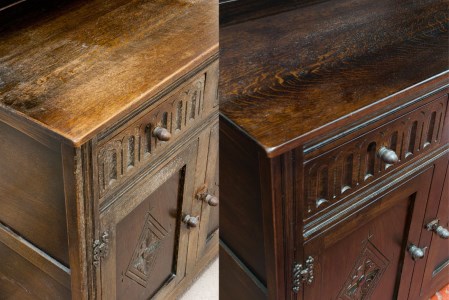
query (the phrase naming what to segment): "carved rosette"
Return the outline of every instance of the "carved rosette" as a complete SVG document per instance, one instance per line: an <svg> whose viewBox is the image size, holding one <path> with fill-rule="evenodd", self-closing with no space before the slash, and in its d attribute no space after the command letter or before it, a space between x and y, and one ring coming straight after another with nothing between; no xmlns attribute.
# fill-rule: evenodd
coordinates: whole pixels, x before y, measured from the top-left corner
<svg viewBox="0 0 449 300"><path fill-rule="evenodd" d="M150 276L153 270L159 252L159 248L162 242L169 232L148 212L146 219L145 224L133 255L126 272L126 276L133 280L144 287L146 287Z"/></svg>
<svg viewBox="0 0 449 300"><path fill-rule="evenodd" d="M384 272L388 266L389 262L387 258L368 240L365 244L362 251L357 260L347 280L341 290L338 297L339 300L360 300L369 299Z"/></svg>

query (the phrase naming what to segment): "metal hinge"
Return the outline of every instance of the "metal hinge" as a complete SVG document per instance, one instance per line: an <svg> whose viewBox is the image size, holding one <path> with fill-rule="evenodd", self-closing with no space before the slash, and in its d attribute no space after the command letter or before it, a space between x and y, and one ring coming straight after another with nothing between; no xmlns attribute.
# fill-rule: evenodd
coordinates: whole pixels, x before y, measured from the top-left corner
<svg viewBox="0 0 449 300"><path fill-rule="evenodd" d="M95 240L93 244L93 263L96 268L100 265L101 259L105 258L107 256L109 249L108 250L109 239L109 235L108 231L105 231L99 240Z"/></svg>
<svg viewBox="0 0 449 300"><path fill-rule="evenodd" d="M293 268L293 291L294 293L298 293L301 287L302 283L306 283L309 285L313 282L314 276L314 267L313 262L314 264L314 259L310 256L306 259L305 266L301 265L303 264L294 263Z"/></svg>

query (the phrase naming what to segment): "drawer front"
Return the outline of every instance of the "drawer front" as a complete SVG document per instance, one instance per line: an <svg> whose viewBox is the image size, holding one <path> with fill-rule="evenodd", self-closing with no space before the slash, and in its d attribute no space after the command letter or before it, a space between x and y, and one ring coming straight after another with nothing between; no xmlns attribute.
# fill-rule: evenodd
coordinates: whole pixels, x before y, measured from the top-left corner
<svg viewBox="0 0 449 300"><path fill-rule="evenodd" d="M191 79L185 84L172 93L160 100L146 111L138 115L120 129L114 131L107 137L99 141L94 150L94 166L97 166L94 170L98 185L98 197L103 198L110 192L119 186L131 176L167 151L187 134L192 128L199 127L206 118L217 109L214 105L216 92L216 73L218 64L214 63Z"/></svg>
<svg viewBox="0 0 449 300"><path fill-rule="evenodd" d="M442 135L445 123L448 99L446 95L410 112L371 131L362 133L352 140L341 145L336 142L334 148L318 156L305 161L304 169L305 179L305 205L304 220L309 220L342 203L344 199L358 190L369 185L378 179L397 169L398 167L418 158L433 149L444 143Z"/></svg>
<svg viewBox="0 0 449 300"><path fill-rule="evenodd" d="M158 169L146 174L132 186L118 195L112 203L100 213L100 238L95 242L94 257L94 264L100 269L101 279L99 294L101 299L149 299L153 297L157 299L164 299L180 282L185 275L188 244L190 232L197 231L196 225L200 222L192 214L191 209L194 192L194 181L196 157L199 143L195 141Z"/></svg>

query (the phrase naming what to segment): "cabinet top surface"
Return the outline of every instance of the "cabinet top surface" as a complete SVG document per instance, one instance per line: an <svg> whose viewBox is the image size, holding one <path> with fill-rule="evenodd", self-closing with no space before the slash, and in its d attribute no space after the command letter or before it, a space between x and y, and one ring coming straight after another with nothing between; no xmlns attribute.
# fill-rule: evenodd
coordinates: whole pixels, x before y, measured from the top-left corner
<svg viewBox="0 0 449 300"><path fill-rule="evenodd" d="M36 13L31 20L0 25L0 109L36 123L77 145L81 145L95 134L165 89L215 55L218 50L218 9L215 1L203 0L143 0L85 1L72 1L64 6L40 14Z"/></svg>
<svg viewBox="0 0 449 300"><path fill-rule="evenodd" d="M448 10L444 1L412 1L398 5L389 0L383 0L374 2L366 0L360 1L343 0L339 1L328 1L230 25L220 28L220 111L225 118L237 126L258 143L269 153L280 152L287 145L305 138L317 137L330 128L354 122L374 105L385 108L396 104L386 100L394 94L437 75L439 85L449 83ZM239 38L235 38L235 32L239 32Z"/></svg>

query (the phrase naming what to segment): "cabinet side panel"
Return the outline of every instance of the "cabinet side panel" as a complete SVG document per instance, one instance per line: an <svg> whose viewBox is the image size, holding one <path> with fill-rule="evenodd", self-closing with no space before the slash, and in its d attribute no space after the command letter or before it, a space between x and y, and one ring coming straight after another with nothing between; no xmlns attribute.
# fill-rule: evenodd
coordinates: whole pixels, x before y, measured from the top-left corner
<svg viewBox="0 0 449 300"><path fill-rule="evenodd" d="M267 299L267 292L265 287L261 285L251 272L247 270L245 266L241 264L237 257L222 243L220 245L220 281L220 288L219 297L221 300L236 299L259 299L257 300Z"/></svg>
<svg viewBox="0 0 449 300"><path fill-rule="evenodd" d="M70 290L56 281L47 274L2 243L0 241L0 258L2 262L0 269L0 299L19 299L23 300L34 299L71 299Z"/></svg>
<svg viewBox="0 0 449 300"><path fill-rule="evenodd" d="M0 121L0 208L0 222L11 229L60 262L68 266L68 247L62 169L62 163L60 150L52 150Z"/></svg>
<svg viewBox="0 0 449 300"><path fill-rule="evenodd" d="M249 141L235 130L229 127L225 120L220 120L220 141L219 146L220 156L219 160L220 168L219 172L220 182L220 238L257 277L262 283L266 284L264 249L262 204L261 205L260 191L259 170L257 148Z"/></svg>

